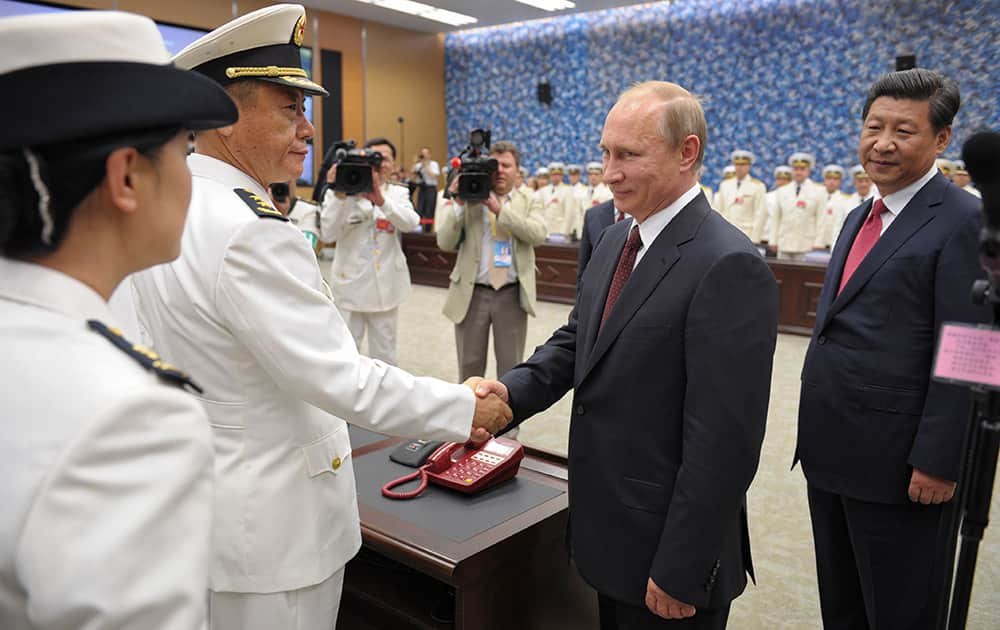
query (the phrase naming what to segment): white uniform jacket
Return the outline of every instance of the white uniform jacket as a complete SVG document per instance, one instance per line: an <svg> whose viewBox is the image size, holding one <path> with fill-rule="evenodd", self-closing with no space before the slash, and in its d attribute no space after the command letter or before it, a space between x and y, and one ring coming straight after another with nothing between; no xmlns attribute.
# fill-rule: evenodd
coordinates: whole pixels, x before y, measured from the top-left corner
<svg viewBox="0 0 1000 630"><path fill-rule="evenodd" d="M582 213L585 214L586 210L592 207L613 199L613 194L609 187L603 182L590 189L590 197Z"/></svg>
<svg viewBox="0 0 1000 630"><path fill-rule="evenodd" d="M735 177L721 182L716 198L715 209L750 238L752 242L759 243L764 237L764 227L767 220L767 210L765 202L766 186L759 180L749 176L739 182Z"/></svg>
<svg viewBox="0 0 1000 630"><path fill-rule="evenodd" d="M776 244L779 252L794 253L804 253L824 246L825 239L819 231L820 218L825 209L826 191L823 186L806 179L797 195L796 185L794 181L778 190L776 212L770 242Z"/></svg>
<svg viewBox="0 0 1000 630"><path fill-rule="evenodd" d="M578 220L578 206L572 188L563 182L555 186L551 185L539 189L539 196L543 204L544 219L548 234L559 234L568 236L576 231Z"/></svg>
<svg viewBox="0 0 1000 630"><path fill-rule="evenodd" d="M243 172L219 160L196 154L188 159L194 177L192 200L178 260L134 275L135 300L140 320L161 352L186 367L204 390L202 400L215 435L216 489L210 586L211 590L262 593L294 590L321 582L343 567L360 547L361 539L347 427L341 417L379 432L444 440L464 440L469 434L476 399L467 387L412 375L359 354L349 330L324 290L316 258L300 232L290 223L263 210L255 211L233 190L245 190L265 200L263 188Z"/></svg>
<svg viewBox="0 0 1000 630"><path fill-rule="evenodd" d="M411 285L409 271L401 245L401 234L418 228L420 216L414 211L407 187L393 184L387 184L382 187L384 202L380 208L366 199L356 196L338 198L331 188L326 190L321 207L321 233L323 241L337 241L337 254L331 265L330 285L336 304L349 311L366 312L384 312L398 307L411 293Z"/></svg>
<svg viewBox="0 0 1000 630"><path fill-rule="evenodd" d="M102 298L90 288L66 275L41 266L0 258L0 344L4 359L0 363L0 506L0 627L4 630L192 630L204 627L212 497L212 444L204 413L191 394L162 380L87 324L90 319L112 326L115 318Z"/></svg>
<svg viewBox="0 0 1000 630"><path fill-rule="evenodd" d="M823 206L823 210L818 223L817 246L831 248L840 231L840 227L848 211L854 208L850 203L851 196L839 191L827 194Z"/></svg>

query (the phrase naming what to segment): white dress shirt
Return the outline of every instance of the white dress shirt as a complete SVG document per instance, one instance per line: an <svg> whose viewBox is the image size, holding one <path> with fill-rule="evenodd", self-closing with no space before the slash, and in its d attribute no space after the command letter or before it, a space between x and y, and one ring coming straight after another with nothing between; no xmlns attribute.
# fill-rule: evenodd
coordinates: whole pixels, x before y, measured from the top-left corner
<svg viewBox="0 0 1000 630"><path fill-rule="evenodd" d="M360 355L341 315L323 290L323 279L314 253L297 228L279 218L258 215L233 190L244 189L266 199L264 188L242 171L220 160L197 154L188 158L193 177L192 198L179 259L132 276L140 323L151 334L156 349L188 370L205 390L201 398L215 437L216 484L210 588L217 591L263 593L294 590L320 583L344 567L362 545L346 417L358 425L388 434L444 440L463 440L469 435L476 397L467 387L418 376Z"/></svg>
<svg viewBox="0 0 1000 630"><path fill-rule="evenodd" d="M666 227L680 212L689 203L702 193L701 186L697 182L694 186L665 208L649 216L643 223L639 224L639 228L642 245L637 254L633 269L637 266L649 247ZM633 227L637 223L633 217L632 222Z"/></svg>
<svg viewBox="0 0 1000 630"><path fill-rule="evenodd" d="M887 229L903 209L912 199L939 171L936 165L932 164L931 168L925 175L915 182L895 192L883 197L879 191L877 186L873 185L872 191L873 201L881 198L888 211L882 214L882 230L880 234L884 234Z"/></svg>

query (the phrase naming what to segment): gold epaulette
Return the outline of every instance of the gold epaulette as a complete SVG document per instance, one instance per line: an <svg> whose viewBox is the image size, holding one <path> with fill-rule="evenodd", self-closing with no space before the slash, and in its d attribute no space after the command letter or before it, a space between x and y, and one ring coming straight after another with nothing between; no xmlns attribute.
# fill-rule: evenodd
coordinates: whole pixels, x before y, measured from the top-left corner
<svg viewBox="0 0 1000 630"><path fill-rule="evenodd" d="M239 198L243 201L260 217L277 219L283 221L288 221L288 218L272 206L269 201L250 191L242 188L235 188L234 191Z"/></svg>
<svg viewBox="0 0 1000 630"><path fill-rule="evenodd" d="M155 351L127 340L119 329L108 326L96 320L87 320L88 327L98 333L135 360L146 369L151 371L167 382L183 387L189 388L198 393L202 393L202 389L192 381L188 375L177 367L162 360Z"/></svg>

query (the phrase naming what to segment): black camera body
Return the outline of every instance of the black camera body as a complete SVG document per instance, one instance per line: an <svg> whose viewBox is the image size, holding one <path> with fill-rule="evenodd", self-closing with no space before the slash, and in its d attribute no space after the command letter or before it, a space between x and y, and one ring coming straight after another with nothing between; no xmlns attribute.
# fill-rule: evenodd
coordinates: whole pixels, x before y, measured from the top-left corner
<svg viewBox="0 0 1000 630"><path fill-rule="evenodd" d="M335 180L332 186L333 190L350 196L373 191L373 169L380 168L382 161L381 153L363 149L358 149L354 141L335 143L332 148L337 169Z"/></svg>
<svg viewBox="0 0 1000 630"><path fill-rule="evenodd" d="M465 201L485 201L489 196L492 189L492 174L498 169L497 159L488 156L491 134L489 130L475 129L470 134L470 143L463 153L458 171L459 182L456 196Z"/></svg>

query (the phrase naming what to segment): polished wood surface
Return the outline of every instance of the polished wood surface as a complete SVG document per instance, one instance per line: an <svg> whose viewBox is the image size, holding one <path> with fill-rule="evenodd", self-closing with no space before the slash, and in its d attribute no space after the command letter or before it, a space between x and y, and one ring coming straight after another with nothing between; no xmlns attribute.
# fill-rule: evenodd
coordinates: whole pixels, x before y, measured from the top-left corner
<svg viewBox="0 0 1000 630"><path fill-rule="evenodd" d="M815 323L816 308L827 265L820 263L786 261L767 258L768 263L776 277L780 290L779 332L810 336ZM577 245L545 244L536 248L536 261L537 295L539 300L568 304L574 303L577 262ZM449 284L449 276L455 264L455 253L438 250L433 234L409 233L403 235L403 246L413 283L447 288Z"/></svg>
<svg viewBox="0 0 1000 630"><path fill-rule="evenodd" d="M531 470L522 464L518 476L565 492L467 540L458 542L397 518L359 501L364 550L347 567L340 628L373 627L485 630L517 628L596 627L596 597L570 565L565 542L568 503L565 480ZM389 438L353 451L353 458L375 456L403 440ZM525 459L565 470L565 461L536 451ZM434 620L429 613L443 601L452 608L453 624ZM453 593L454 604L447 598Z"/></svg>

